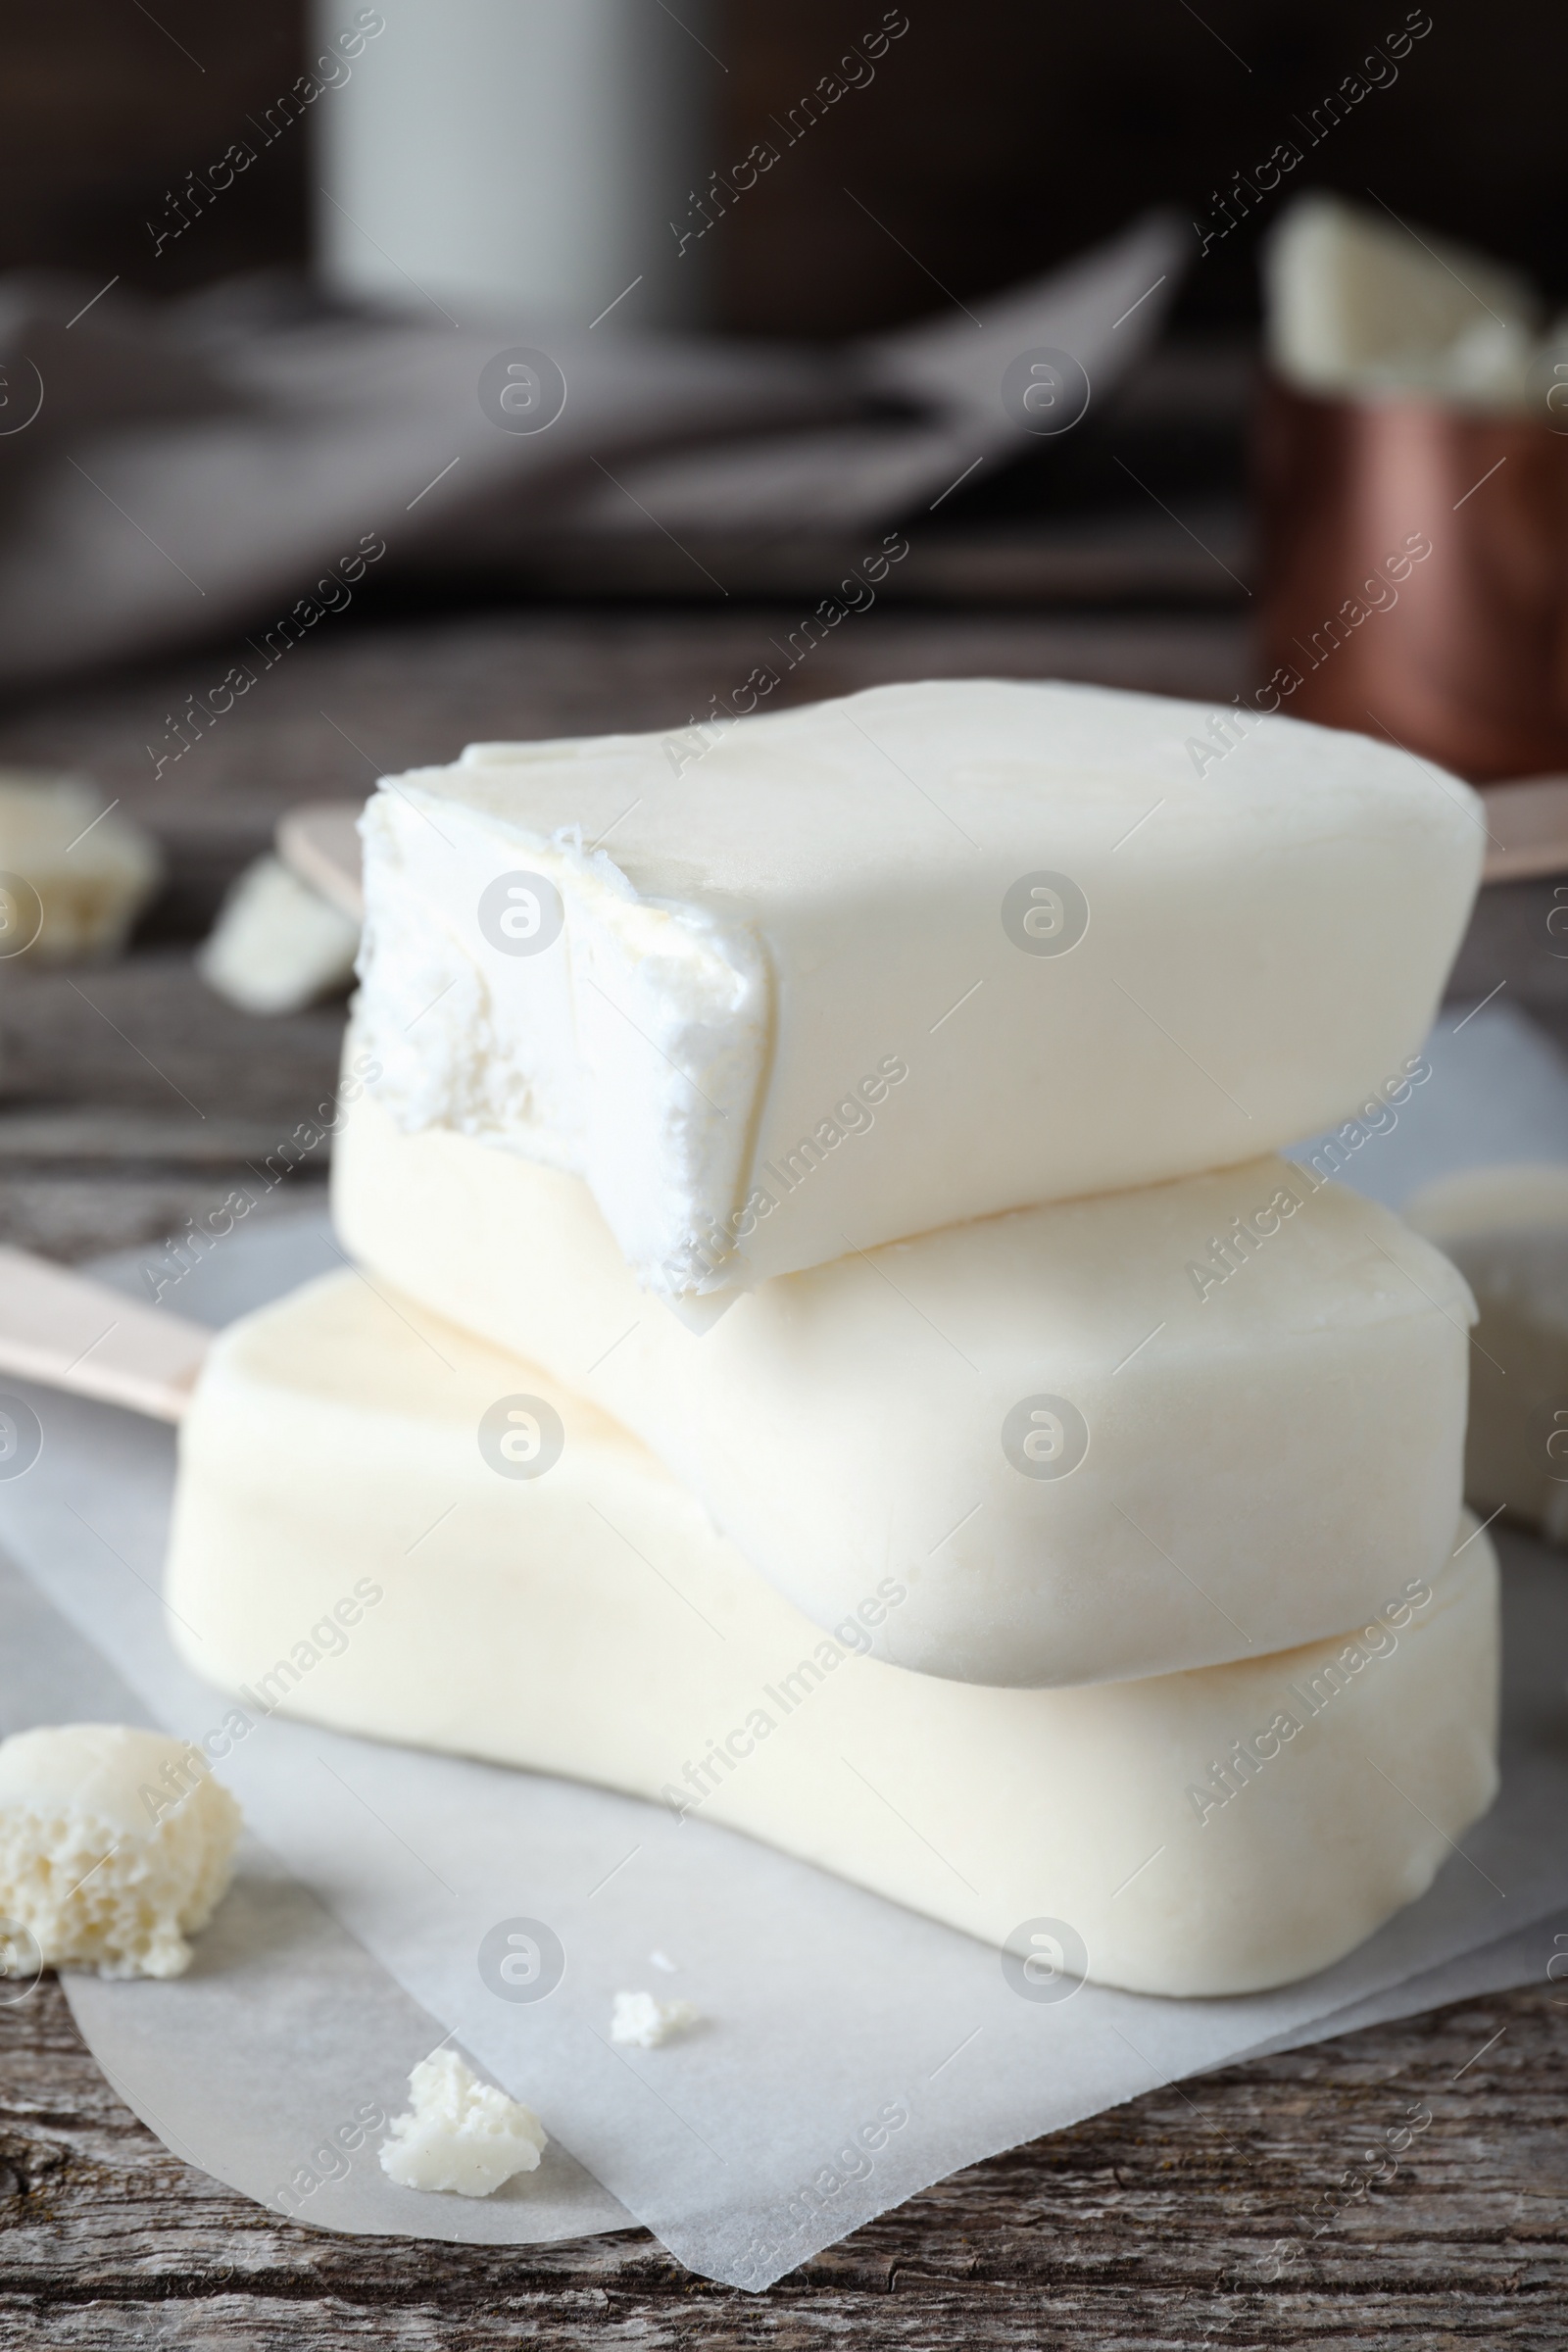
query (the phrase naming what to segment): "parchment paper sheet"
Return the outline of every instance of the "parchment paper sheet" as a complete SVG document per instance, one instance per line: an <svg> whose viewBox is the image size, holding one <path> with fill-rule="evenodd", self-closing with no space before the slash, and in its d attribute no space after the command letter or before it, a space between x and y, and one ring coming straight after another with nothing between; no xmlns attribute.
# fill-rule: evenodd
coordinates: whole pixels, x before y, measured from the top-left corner
<svg viewBox="0 0 1568 2352"><path fill-rule="evenodd" d="M537 2174L515 2180L491 2198L413 2197L386 2179L374 2157L387 2118L406 2105L408 2073L446 2033L251 1833L246 1833L234 1885L181 1979L167 1983L107 1982L90 1973L67 1972L62 1981L78 2027L116 2090L175 2154L304 2224L390 2235L413 2233L470 2243L536 2242L632 2226L633 2218L554 2141ZM0 1727L6 1733L74 1718L152 1725L153 1718L104 1656L61 1618L30 1579L0 1554Z"/></svg>

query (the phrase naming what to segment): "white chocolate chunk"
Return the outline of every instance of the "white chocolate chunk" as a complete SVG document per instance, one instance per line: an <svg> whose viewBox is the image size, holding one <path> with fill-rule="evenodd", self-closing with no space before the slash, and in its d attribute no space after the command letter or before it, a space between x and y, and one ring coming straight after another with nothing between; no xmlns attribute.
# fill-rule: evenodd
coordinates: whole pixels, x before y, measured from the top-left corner
<svg viewBox="0 0 1568 2352"><path fill-rule="evenodd" d="M999 1946L1024 1923L1068 1922L1096 1981L1162 1993L1225 1993L1284 1983L1332 1962L1419 1893L1495 1789L1496 1572L1484 1536L1424 1581L1390 1571L1348 1636L1194 1673L1058 1691L981 1689L917 1677L865 1655L871 1635L855 1620L826 1638L748 1569L694 1501L625 1431L541 1372L342 1272L220 1333L180 1434L180 1468L167 1583L172 1632L195 1670L231 1689L266 1687L286 1713L348 1731L596 1782L744 1832ZM536 1429L559 1425L561 1448L541 1475L509 1475L480 1443L527 1400ZM305 1673L287 1663L300 1627L330 1616L357 1584L345 1644ZM868 1615L898 1623L911 1594L871 1563Z"/></svg>
<svg viewBox="0 0 1568 2352"><path fill-rule="evenodd" d="M964 680L901 686L678 735L471 747L453 767L418 770L372 798L363 820L367 915L362 1011L380 1100L404 1130L446 1129L583 1177L638 1281L667 1296L738 1288L907 1235L1024 1204L1152 1182L1253 1156L1336 1122L1419 1046L1466 918L1485 838L1473 793L1389 745L1290 720L1076 685Z"/></svg>
<svg viewBox="0 0 1568 2352"><path fill-rule="evenodd" d="M414 2068L410 2078L413 2107L393 2120L378 2154L382 2170L400 2186L477 2197L489 2195L517 2174L536 2170L549 2138L537 2117L526 2107L478 2078L452 2048L439 2048Z"/></svg>
<svg viewBox="0 0 1568 2352"><path fill-rule="evenodd" d="M95 785L69 775L0 768L0 956L25 953L30 962L61 964L108 959L120 952L132 924L163 876L164 858L152 835L107 804Z"/></svg>
<svg viewBox="0 0 1568 2352"><path fill-rule="evenodd" d="M700 2014L694 2004L681 1998L663 2003L647 1990L623 1991L615 1993L611 2026L612 2042L651 2049L662 2045L698 2023Z"/></svg>
<svg viewBox="0 0 1568 2352"><path fill-rule="evenodd" d="M1550 1163L1495 1166L1458 1173L1426 1187L1406 1205L1407 1219L1456 1264L1474 1293L1480 1313L1472 1358L1465 1476L1466 1496L1485 1517L1502 1506L1560 1542L1568 1540L1568 1168Z"/></svg>
<svg viewBox="0 0 1568 2352"><path fill-rule="evenodd" d="M1159 1187L979 1220L768 1283L739 1299L701 1337L639 1293L582 1182L450 1133L402 1134L368 1095L350 1112L333 1157L334 1205L344 1246L375 1274L495 1344L533 1357L640 1435L760 1572L826 1630L864 1621L882 1575L900 1578L908 1598L871 1632L876 1653L925 1673L998 1684L1067 1684L1159 1673L1285 1647L1352 1622L1394 1584L1431 1574L1446 1554L1460 1499L1469 1296L1446 1260L1378 1204L1273 1158Z"/></svg>
<svg viewBox="0 0 1568 2352"><path fill-rule="evenodd" d="M198 972L212 989L241 1009L261 1016L295 1012L345 987L352 975L360 938L359 927L343 912L298 877L277 858L267 854L246 868L226 898L215 926L195 957Z"/></svg>
<svg viewBox="0 0 1568 2352"><path fill-rule="evenodd" d="M1491 409L1517 410L1529 396L1539 305L1525 280L1472 249L1408 229L1389 217L1322 192L1300 197L1281 218L1265 245L1268 351L1273 368L1287 380L1309 392L1354 396L1424 394Z"/></svg>
<svg viewBox="0 0 1568 2352"><path fill-rule="evenodd" d="M21 1732L0 1742L0 1916L26 1929L37 1943L44 1965L91 1967L104 1977L172 1977L183 1973L192 1956L187 1937L205 1927L228 1886L241 1823L239 1807L198 1752L172 1738L136 1728L76 1724Z"/></svg>

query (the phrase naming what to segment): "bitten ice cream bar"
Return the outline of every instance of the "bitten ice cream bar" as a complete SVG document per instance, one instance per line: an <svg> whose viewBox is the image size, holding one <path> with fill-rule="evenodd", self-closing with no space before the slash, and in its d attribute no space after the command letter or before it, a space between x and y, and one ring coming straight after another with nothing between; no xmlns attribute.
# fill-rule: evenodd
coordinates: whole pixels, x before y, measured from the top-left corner
<svg viewBox="0 0 1568 2352"><path fill-rule="evenodd" d="M1486 839L1475 794L1391 746L1288 720L1074 685L975 681L906 685L689 733L471 747L456 764L393 778L366 812L365 1020L382 1104L402 1131L453 1130L498 1154L581 1176L639 1284L671 1298L741 1289L909 1235L1031 1203L1156 1182L1262 1153L1340 1119L1419 1046L1465 921Z"/></svg>
<svg viewBox="0 0 1568 2352"><path fill-rule="evenodd" d="M700 1336L638 1290L583 1181L451 1133L405 1135L368 1095L349 1115L333 1162L339 1235L361 1264L467 1329L539 1363L637 1432L759 1571L809 1617L829 1628L890 1570L908 1588L904 1605L875 1634L878 1653L923 1673L1000 1685L1070 1684L1149 1675L1264 1652L1329 1633L1374 1606L1389 1581L1432 1574L1446 1556L1459 1504L1470 1295L1446 1259L1379 1205L1275 1157L1182 1181L957 1225L760 1286Z"/></svg>
<svg viewBox="0 0 1568 2352"><path fill-rule="evenodd" d="M1495 1790L1496 1567L1486 1538L1453 1519L1429 1577L1389 1566L1370 1602L1326 1641L1207 1670L1070 1690L996 1690L929 1681L866 1655L872 1627L903 1621L916 1598L906 1578L872 1564L827 1634L765 1586L641 1444L537 1368L471 1339L409 1300L340 1272L232 1325L215 1340L180 1434L180 1472L167 1581L171 1633L196 1672L233 1691L248 1721L274 1709L335 1728L590 1780L747 1833L998 1945L1025 1923L1053 1930L1052 1967L1147 1992L1217 1995L1277 1984L1332 1962L1418 1894Z"/></svg>

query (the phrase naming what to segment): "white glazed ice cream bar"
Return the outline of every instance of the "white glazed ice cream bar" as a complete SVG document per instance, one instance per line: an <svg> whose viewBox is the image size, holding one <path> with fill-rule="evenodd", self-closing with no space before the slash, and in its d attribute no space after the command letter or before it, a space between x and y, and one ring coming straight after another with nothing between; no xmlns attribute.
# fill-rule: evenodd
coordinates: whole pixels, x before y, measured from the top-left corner
<svg viewBox="0 0 1568 2352"><path fill-rule="evenodd" d="M582 1176L638 1283L669 1296L734 1289L910 1235L1023 1205L1145 1184L1256 1156L1339 1119L1420 1045L1464 923L1486 842L1475 795L1393 746L1285 720L1080 686L977 680L889 687L700 734L473 746L454 766L414 771L372 799L364 821L367 915L362 1014L382 1102L400 1127L464 1132L498 1152Z"/></svg>
<svg viewBox="0 0 1568 2352"><path fill-rule="evenodd" d="M583 1181L451 1133L403 1134L368 1096L350 1110L333 1164L336 1218L345 1247L381 1278L589 1396L646 1441L760 1572L815 1622L830 1628L889 1567L909 1590L906 1605L876 1633L878 1653L921 1672L985 1683L1042 1685L1123 1679L1262 1653L1339 1630L1406 1578L1432 1575L1447 1554L1459 1505L1470 1296L1447 1261L1379 1205L1275 1158L1179 1182L961 1224L760 1286L700 1337L637 1289Z"/></svg>
<svg viewBox="0 0 1568 2352"><path fill-rule="evenodd" d="M192 1667L256 1708L606 1784L751 1834L998 1945L1027 1918L1067 1920L1084 1943L1080 1965L1099 1981L1164 1994L1249 1991L1327 1966L1418 1893L1494 1790L1497 1571L1486 1537L1452 1531L1429 1576L1389 1575L1373 1599L1330 1639L1202 1671L1077 1690L1003 1690L931 1681L866 1655L877 1632L906 1618L913 1593L874 1563L827 1635L767 1587L635 1438L545 1375L345 1271L233 1326L216 1342L180 1434L181 1469L168 1578L171 1628Z"/></svg>

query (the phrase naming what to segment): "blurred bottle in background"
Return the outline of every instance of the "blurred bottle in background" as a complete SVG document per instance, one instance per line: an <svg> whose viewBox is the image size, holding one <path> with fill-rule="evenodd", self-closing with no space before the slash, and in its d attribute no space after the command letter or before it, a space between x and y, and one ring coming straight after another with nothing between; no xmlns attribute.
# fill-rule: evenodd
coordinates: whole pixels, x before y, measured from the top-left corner
<svg viewBox="0 0 1568 2352"><path fill-rule="evenodd" d="M334 291L407 302L425 292L471 314L568 319L584 327L611 303L615 325L692 326L704 319L704 256L695 244L682 251L670 220L684 220L712 162L714 115L725 69L710 49L709 0L683 0L678 20L655 0L382 0L357 11L344 0L314 0L314 49L332 57L345 34L370 33L330 105L317 110L320 193L316 220L319 270Z"/></svg>

